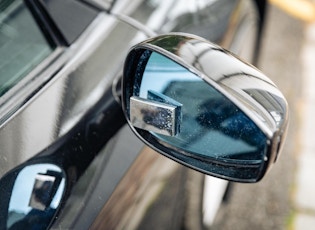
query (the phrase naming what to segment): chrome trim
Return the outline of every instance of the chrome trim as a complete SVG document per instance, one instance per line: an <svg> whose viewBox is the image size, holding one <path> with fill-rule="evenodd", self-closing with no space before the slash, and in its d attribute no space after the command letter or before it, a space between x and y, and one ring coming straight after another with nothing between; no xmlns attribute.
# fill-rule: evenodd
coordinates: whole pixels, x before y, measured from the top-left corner
<svg viewBox="0 0 315 230"><path fill-rule="evenodd" d="M55 176L39 174L37 174L35 178L35 180L34 184L29 203L29 207L39 210L43 211L50 207L50 202L54 194L54 193L57 189L54 188L55 184L56 178ZM43 192L38 192L41 191Z"/></svg>
<svg viewBox="0 0 315 230"><path fill-rule="evenodd" d="M67 59L64 54L64 47L57 47L54 51L29 73L7 92L2 96L0 98L0 127L2 127L9 117L14 113L26 102L27 98L29 98L45 83L50 80L51 76L55 69L60 67Z"/></svg>
<svg viewBox="0 0 315 230"><path fill-rule="evenodd" d="M176 105L170 104L149 99L139 98L141 97L132 96L130 99L130 121L133 126L149 131L152 131L161 134L169 136L174 136L180 132L181 104Z"/></svg>

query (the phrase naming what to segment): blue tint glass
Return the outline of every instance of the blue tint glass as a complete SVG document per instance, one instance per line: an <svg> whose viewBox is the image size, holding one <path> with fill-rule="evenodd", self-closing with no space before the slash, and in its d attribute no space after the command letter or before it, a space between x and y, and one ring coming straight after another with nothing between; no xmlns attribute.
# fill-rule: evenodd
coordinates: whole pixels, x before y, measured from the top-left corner
<svg viewBox="0 0 315 230"><path fill-rule="evenodd" d="M7 229L46 229L53 219L61 202L62 197L65 189L65 180L63 172L58 166L51 164L36 164L27 166L21 170L16 178L12 191L8 210Z"/></svg>
<svg viewBox="0 0 315 230"><path fill-rule="evenodd" d="M220 92L185 68L160 54L153 52L148 61L142 79L138 96L142 98L148 99L148 91L154 91L173 99L182 105L182 116L180 119L180 130L178 134L173 137L162 135L150 132L160 140L189 153L196 157L200 156L215 159L237 160L249 163L258 164L264 160L266 149L266 137L253 121L241 110Z"/></svg>

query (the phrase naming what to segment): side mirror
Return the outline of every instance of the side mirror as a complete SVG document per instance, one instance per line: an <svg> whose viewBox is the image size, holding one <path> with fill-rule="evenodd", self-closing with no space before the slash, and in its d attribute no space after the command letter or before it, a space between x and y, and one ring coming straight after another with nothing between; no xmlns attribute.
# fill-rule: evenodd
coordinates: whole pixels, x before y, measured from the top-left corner
<svg viewBox="0 0 315 230"><path fill-rule="evenodd" d="M286 131L288 120L288 109L286 100L274 83L254 67L242 61L226 50L199 37L181 33L175 33L152 38L133 47L126 58L124 70L122 102L124 112L129 124L135 133L148 145L162 154L182 164L206 174L233 181L242 182L257 182L262 178L271 164L275 162L280 151Z"/></svg>
<svg viewBox="0 0 315 230"><path fill-rule="evenodd" d="M0 203L0 229L31 229L47 229L54 220L59 209L63 198L65 194L66 178L64 171L57 165L49 163L36 163L34 164L29 164L16 168L5 176L0 181L0 190L2 195Z"/></svg>

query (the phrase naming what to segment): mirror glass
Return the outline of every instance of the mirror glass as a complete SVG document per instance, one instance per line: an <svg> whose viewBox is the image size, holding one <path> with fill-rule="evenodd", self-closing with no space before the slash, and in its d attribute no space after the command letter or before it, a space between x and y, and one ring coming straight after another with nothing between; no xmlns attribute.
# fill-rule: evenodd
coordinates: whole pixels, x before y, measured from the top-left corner
<svg viewBox="0 0 315 230"><path fill-rule="evenodd" d="M182 150L196 158L222 161L233 164L237 162L241 165L262 165L266 152L266 146L267 138L251 119L225 96L212 86L204 81L193 73L179 64L158 53L146 50L143 56L149 56L142 74L136 74L133 92L133 96L138 100L142 101L147 104L165 104L169 107L175 106L179 111L174 116L170 115L170 112L160 115L152 111L148 112L143 106L135 106L131 103L130 116L133 116L132 108L137 107L138 113L142 115L142 123L150 123L157 128L157 130L150 128L146 129L156 137L158 141L177 150ZM164 128L157 125L163 123L163 116L172 117L171 121L164 122L165 127L175 126L174 133L167 133L159 132L158 129L164 130ZM137 125L137 122L131 121L133 125L144 130L146 126ZM141 119L136 114L134 120ZM170 107L167 111L171 111Z"/></svg>
<svg viewBox="0 0 315 230"><path fill-rule="evenodd" d="M47 229L47 228L53 219L60 204L65 188L65 177L63 171L58 166L51 164L37 164L24 167L21 171L19 171L14 183L12 190L8 208L7 220L6 229Z"/></svg>

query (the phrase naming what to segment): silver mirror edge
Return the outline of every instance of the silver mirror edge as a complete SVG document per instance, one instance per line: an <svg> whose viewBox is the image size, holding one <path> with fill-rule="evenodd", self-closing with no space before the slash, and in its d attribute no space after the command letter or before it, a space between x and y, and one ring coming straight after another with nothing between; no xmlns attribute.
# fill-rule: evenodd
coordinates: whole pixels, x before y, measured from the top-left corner
<svg viewBox="0 0 315 230"><path fill-rule="evenodd" d="M288 108L278 118L278 123L275 117L265 108L251 95L245 92L246 88L254 87L258 92L258 90L271 92L279 97L284 104L285 109L288 107L286 100L274 83L253 66L242 61L229 52L218 46L200 37L183 33L169 33L171 34L162 35L145 41L132 48L136 49L140 48L152 50L172 59L186 68L210 84L228 98L250 118L254 121L257 126L261 129L270 140L278 142L279 136L285 135L287 129L288 119ZM245 86L234 84L237 82L230 82L226 83L227 78L222 78L212 75L217 71L204 71L210 69L205 67L202 63L196 61L196 59L191 59L192 56L196 57L195 49L185 49L186 53L182 53L175 49L171 51L164 47L156 45L156 41L161 40L167 36L179 36L182 38L181 45L185 43L189 46L192 46L191 40L192 41L196 40L206 45L204 48L221 52L225 52L227 55L241 63L246 70L250 70L250 73L245 73L240 68L239 76L249 79L255 77L257 85L250 86ZM249 84L253 84L252 80ZM252 75L257 74L257 77ZM209 62L205 63L209 65ZM165 46L169 44L166 43ZM202 51L207 52L207 50Z"/></svg>

